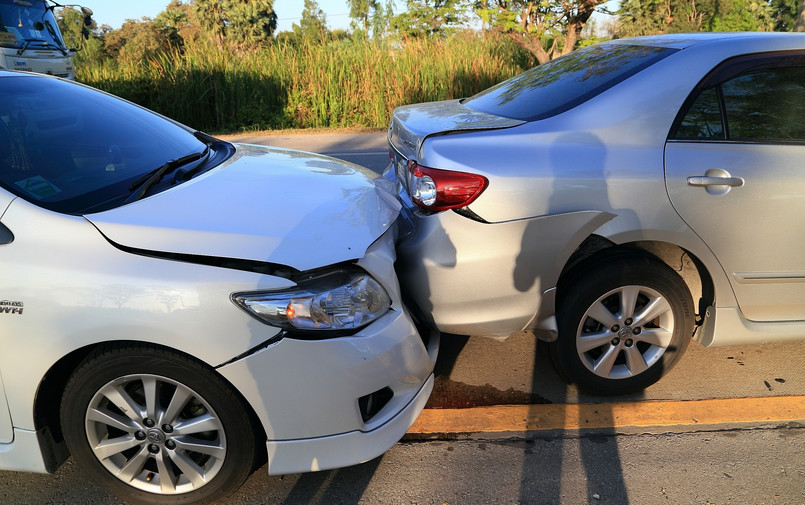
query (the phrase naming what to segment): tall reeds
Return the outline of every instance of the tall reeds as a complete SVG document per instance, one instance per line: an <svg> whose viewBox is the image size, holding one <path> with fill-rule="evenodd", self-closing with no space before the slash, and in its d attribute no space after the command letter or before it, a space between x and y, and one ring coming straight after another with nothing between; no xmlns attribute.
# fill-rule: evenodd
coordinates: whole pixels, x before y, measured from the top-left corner
<svg viewBox="0 0 805 505"><path fill-rule="evenodd" d="M530 57L502 39L492 38L485 40L470 35L454 37L447 41L417 40L397 44L347 40L325 44L286 45L280 43L255 51L222 48L213 43L196 43L187 47L183 53L164 54L144 62L101 62L77 69L78 80L135 102L196 128L216 132L225 132L280 128L385 127L392 109L404 104L469 96L534 65Z"/></svg>

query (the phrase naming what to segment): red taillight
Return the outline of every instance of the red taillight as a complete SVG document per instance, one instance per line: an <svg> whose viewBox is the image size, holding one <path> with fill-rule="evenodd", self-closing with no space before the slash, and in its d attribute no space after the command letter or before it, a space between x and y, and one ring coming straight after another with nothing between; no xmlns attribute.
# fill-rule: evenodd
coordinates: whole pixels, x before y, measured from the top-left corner
<svg viewBox="0 0 805 505"><path fill-rule="evenodd" d="M465 207L475 200L485 189L488 185L488 181L485 177L475 174L436 169L418 165L416 161L410 160L408 164L408 188L413 202L425 209L436 211Z"/></svg>

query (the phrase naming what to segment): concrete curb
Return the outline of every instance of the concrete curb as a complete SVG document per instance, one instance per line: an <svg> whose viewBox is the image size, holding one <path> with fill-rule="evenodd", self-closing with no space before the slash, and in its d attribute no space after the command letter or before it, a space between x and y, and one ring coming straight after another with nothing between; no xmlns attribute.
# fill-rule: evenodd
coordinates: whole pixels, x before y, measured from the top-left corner
<svg viewBox="0 0 805 505"><path fill-rule="evenodd" d="M608 430L616 432L673 427L694 428L706 426L733 426L743 424L757 424L805 422L805 396L719 399L684 401L648 401L632 403L567 404L511 405L462 409L425 409L407 433L413 436L441 435L479 433L516 433L545 431Z"/></svg>

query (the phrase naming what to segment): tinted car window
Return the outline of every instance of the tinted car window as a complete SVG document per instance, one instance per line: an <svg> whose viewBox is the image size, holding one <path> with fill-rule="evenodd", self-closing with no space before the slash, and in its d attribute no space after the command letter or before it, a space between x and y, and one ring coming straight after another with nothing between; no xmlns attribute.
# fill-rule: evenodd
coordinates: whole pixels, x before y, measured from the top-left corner
<svg viewBox="0 0 805 505"><path fill-rule="evenodd" d="M611 43L601 43L569 54L547 63L540 65L484 91L466 100L463 104L472 109L504 117L528 121L538 120L564 112L588 100L673 53L675 49Z"/></svg>
<svg viewBox="0 0 805 505"><path fill-rule="evenodd" d="M690 140L724 140L765 142L772 141L805 141L805 59L790 55L764 56L760 55L731 61L722 67L727 69L736 68L740 71L725 75L721 67L711 74L716 78L715 82L706 82L680 120L672 138Z"/></svg>
<svg viewBox="0 0 805 505"><path fill-rule="evenodd" d="M0 79L0 185L9 191L42 207L61 212L79 214L120 205L129 194L131 183L170 160L205 150L206 146L191 131L135 105L77 84L45 77L5 74Z"/></svg>
<svg viewBox="0 0 805 505"><path fill-rule="evenodd" d="M722 84L722 90L730 139L767 140L805 140L805 67L782 67L747 73Z"/></svg>
<svg viewBox="0 0 805 505"><path fill-rule="evenodd" d="M716 88L711 88L703 91L698 98L694 101L689 110L682 120L677 131L677 138L704 139L725 139L720 102L719 90Z"/></svg>

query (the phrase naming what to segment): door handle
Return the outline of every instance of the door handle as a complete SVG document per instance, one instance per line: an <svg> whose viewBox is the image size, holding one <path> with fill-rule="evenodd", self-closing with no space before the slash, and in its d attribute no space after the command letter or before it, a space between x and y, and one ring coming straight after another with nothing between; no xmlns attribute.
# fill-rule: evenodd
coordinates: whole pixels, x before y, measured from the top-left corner
<svg viewBox="0 0 805 505"><path fill-rule="evenodd" d="M704 176L692 176L687 178L687 184L691 186L701 187L710 186L720 186L739 187L743 186L745 182L743 178L739 177Z"/></svg>

